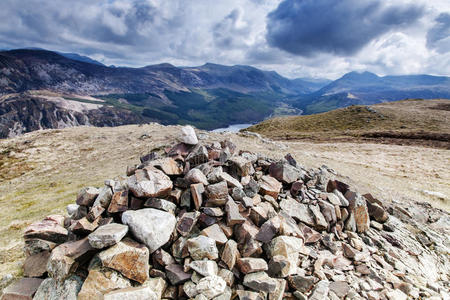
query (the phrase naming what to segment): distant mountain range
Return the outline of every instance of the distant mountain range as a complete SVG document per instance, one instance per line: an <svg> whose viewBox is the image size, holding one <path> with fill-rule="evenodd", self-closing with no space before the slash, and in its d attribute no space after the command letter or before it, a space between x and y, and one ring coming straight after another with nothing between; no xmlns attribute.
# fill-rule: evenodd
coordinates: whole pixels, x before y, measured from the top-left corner
<svg viewBox="0 0 450 300"><path fill-rule="evenodd" d="M265 71L249 66L242 65L228 66L209 63L196 67L177 67L166 63L139 68L119 67L109 67L87 57L72 53L60 53L38 49L20 49L0 52L0 95L25 92L24 96L8 97L8 105L1 103L4 115L16 98L23 99L31 96L26 91L45 90L62 94L67 101L79 101L80 97L70 97L70 95L94 95L109 107L108 111L116 109L121 111L115 114L115 121L103 125L118 124L117 116L122 116L125 111L134 114L134 118L127 117L128 122L142 122L155 121L165 124L191 124L204 129L211 129L235 123L258 122L269 116L288 114L312 113L325 111L354 104L367 104L409 98L450 98L450 78L426 75L392 76L381 77L369 72L360 73L352 72L334 81L323 79L310 79L306 78L288 79L273 71ZM94 122L101 127L102 122Z"/></svg>
<svg viewBox="0 0 450 300"><path fill-rule="evenodd" d="M360 104L365 105L411 98L421 98L425 99L442 98L450 98L450 77L442 76L420 75L386 76L381 77L369 72L351 72L308 95L303 95L296 98L293 102L307 114L328 111L337 108Z"/></svg>

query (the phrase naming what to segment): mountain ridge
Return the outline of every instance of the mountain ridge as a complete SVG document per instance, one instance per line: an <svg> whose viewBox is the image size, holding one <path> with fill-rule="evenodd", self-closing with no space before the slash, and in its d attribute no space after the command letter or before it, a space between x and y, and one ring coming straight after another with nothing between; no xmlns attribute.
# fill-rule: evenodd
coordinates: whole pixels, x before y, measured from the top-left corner
<svg viewBox="0 0 450 300"><path fill-rule="evenodd" d="M29 122L35 115L27 116L17 112L17 103L27 106L19 97L30 99L26 94L28 91L43 90L59 93L65 101L86 101L77 96L90 95L106 102L107 109L100 110L108 114L102 119L96 113L94 120L104 120L96 126L107 126L123 124L113 117L120 116L126 111L127 119L126 123L158 122L162 124L191 124L202 129L213 129L241 123L256 123L273 116L317 113L351 105L365 105L407 98L450 98L450 78L445 76L419 75L391 76L381 76L368 72L351 72L334 81L319 79L288 79L273 71L265 71L251 66L241 65L228 66L212 63L208 63L194 67L178 67L168 63L149 65L140 68L122 67L109 67L104 65L78 59L69 58L59 53L46 50L19 49L0 52L0 95L14 94L15 98L2 104L2 116L14 112L17 125L7 125L26 129L19 132L25 132L43 125L24 126L20 124L41 124L37 120ZM65 123L66 120L62 118L49 124ZM72 115L69 111L59 115ZM57 111L67 109L63 105ZM40 101L47 101L41 97ZM22 116L19 121L17 116Z"/></svg>
<svg viewBox="0 0 450 300"><path fill-rule="evenodd" d="M119 92L110 85L107 84L114 79L117 87L117 76L123 75L126 78L118 78L124 81L131 76L138 82L144 81L152 85L147 85L147 90L138 84L126 86L122 88L121 92L147 92L151 88L157 88L163 86L168 89L173 88L173 85L163 85L164 81L169 79L178 85L186 85L178 90L188 87L194 87L210 88L212 75L220 66L222 78L226 75L241 75L234 81L240 85L231 88L232 90L241 91L270 91L281 90L287 94L292 95L301 92L310 92L309 83L306 81L302 82L305 87L301 90L295 88L295 84L291 83L291 80L284 77L278 74L272 75L274 71L263 71L253 67L240 65L227 66L209 63L196 67L177 67L167 63L146 66L138 68L126 67L109 67L84 61L76 60L64 56L56 52L45 50L18 49L0 52L0 68L11 65L11 60L15 60L29 65L34 64L45 63L66 67L74 68L81 75L88 76L97 76L97 79L103 79L105 84L104 89L110 92ZM68 87L59 91L69 92L86 93L105 92L98 89L82 90L74 84L71 91ZM248 83L247 79L267 80L269 84L263 85L253 85L254 89L248 89ZM9 86L4 81L0 88L0 92L4 92ZM155 74L155 70L169 72L164 74ZM27 89L20 90L12 88L10 92L20 92ZM29 79L39 79L39 75ZM51 86L42 86L45 88L55 88ZM144 79L139 79L138 76L144 76ZM51 74L57 76L61 74ZM215 82L224 84L225 82ZM229 86L220 86L229 88Z"/></svg>

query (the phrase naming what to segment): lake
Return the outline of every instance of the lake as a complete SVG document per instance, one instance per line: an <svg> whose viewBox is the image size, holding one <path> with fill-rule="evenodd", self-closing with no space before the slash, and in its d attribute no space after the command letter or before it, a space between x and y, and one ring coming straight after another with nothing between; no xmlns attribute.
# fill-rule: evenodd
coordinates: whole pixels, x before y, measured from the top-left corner
<svg viewBox="0 0 450 300"><path fill-rule="evenodd" d="M218 128L211 131L213 132L238 132L239 130L247 128L253 125L254 124L234 124L229 126L225 128Z"/></svg>

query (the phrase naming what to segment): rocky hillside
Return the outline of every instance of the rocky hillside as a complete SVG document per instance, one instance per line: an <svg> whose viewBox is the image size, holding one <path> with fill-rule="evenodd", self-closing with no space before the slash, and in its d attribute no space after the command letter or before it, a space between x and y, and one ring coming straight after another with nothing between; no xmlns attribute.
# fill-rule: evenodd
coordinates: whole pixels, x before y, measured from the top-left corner
<svg viewBox="0 0 450 300"><path fill-rule="evenodd" d="M248 130L279 139L311 139L320 141L341 140L348 140L409 144L418 144L439 147L450 148L450 100L408 100L385 103L367 106L353 106L324 113L303 116L280 117L267 120L248 128Z"/></svg>
<svg viewBox="0 0 450 300"><path fill-rule="evenodd" d="M3 292L6 299L17 297L28 299L245 299L401 299L448 298L448 279L450 269L448 232L450 216L428 205L408 203L399 204L377 199L370 194L361 195L353 187L335 179L336 171L324 166L318 169L305 169L290 154L277 160L247 150L241 151L228 139L210 144L199 143L196 133L191 127L183 127L178 138L180 142L171 147L155 149L141 157L139 164L127 167L126 175L107 180L101 187L85 187L79 191L75 203L67 207L68 216L52 215L27 227L24 234L26 259L23 266L23 278L11 284Z"/></svg>
<svg viewBox="0 0 450 300"><path fill-rule="evenodd" d="M64 96L57 94L45 92L47 93L32 93L12 94L4 96L0 98L0 138L8 138L35 130L52 128L56 129L83 125L92 126L116 126L128 124L134 124L143 122L144 118L128 110L110 106L98 99L90 98L87 100L79 96Z"/></svg>
<svg viewBox="0 0 450 300"><path fill-rule="evenodd" d="M121 93L138 94L149 93L164 98L164 91L178 92L196 88L201 89L223 88L238 92L274 92L289 95L311 92L318 84L303 80L292 81L273 72L267 72L248 66L225 66L212 64L191 68L179 68L169 64L152 65L140 68L108 67L94 63L72 59L51 51L22 49L0 52L0 94L22 92L28 90L49 89L55 91L82 94L104 94Z"/></svg>

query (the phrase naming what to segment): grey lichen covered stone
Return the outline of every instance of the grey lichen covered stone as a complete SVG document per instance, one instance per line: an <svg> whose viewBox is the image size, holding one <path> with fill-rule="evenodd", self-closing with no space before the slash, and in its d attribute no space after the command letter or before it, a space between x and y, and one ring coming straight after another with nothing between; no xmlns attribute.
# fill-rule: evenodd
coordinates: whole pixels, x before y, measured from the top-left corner
<svg viewBox="0 0 450 300"><path fill-rule="evenodd" d="M127 211L122 214L122 223L128 225L131 231L138 241L145 243L150 250L150 254L169 241L171 235L175 227L176 220L173 214L152 208L143 209L134 211Z"/></svg>
<svg viewBox="0 0 450 300"><path fill-rule="evenodd" d="M39 287L33 299L40 300L40 299L51 300L58 300L62 299L67 300L77 300L77 296L82 286L83 282L81 278L77 276L72 276L61 283L52 278L48 278L43 281Z"/></svg>
<svg viewBox="0 0 450 300"><path fill-rule="evenodd" d="M115 223L105 225L101 226L91 233L88 237L89 242L92 247L99 249L114 245L120 241L128 232L128 226L126 225Z"/></svg>

